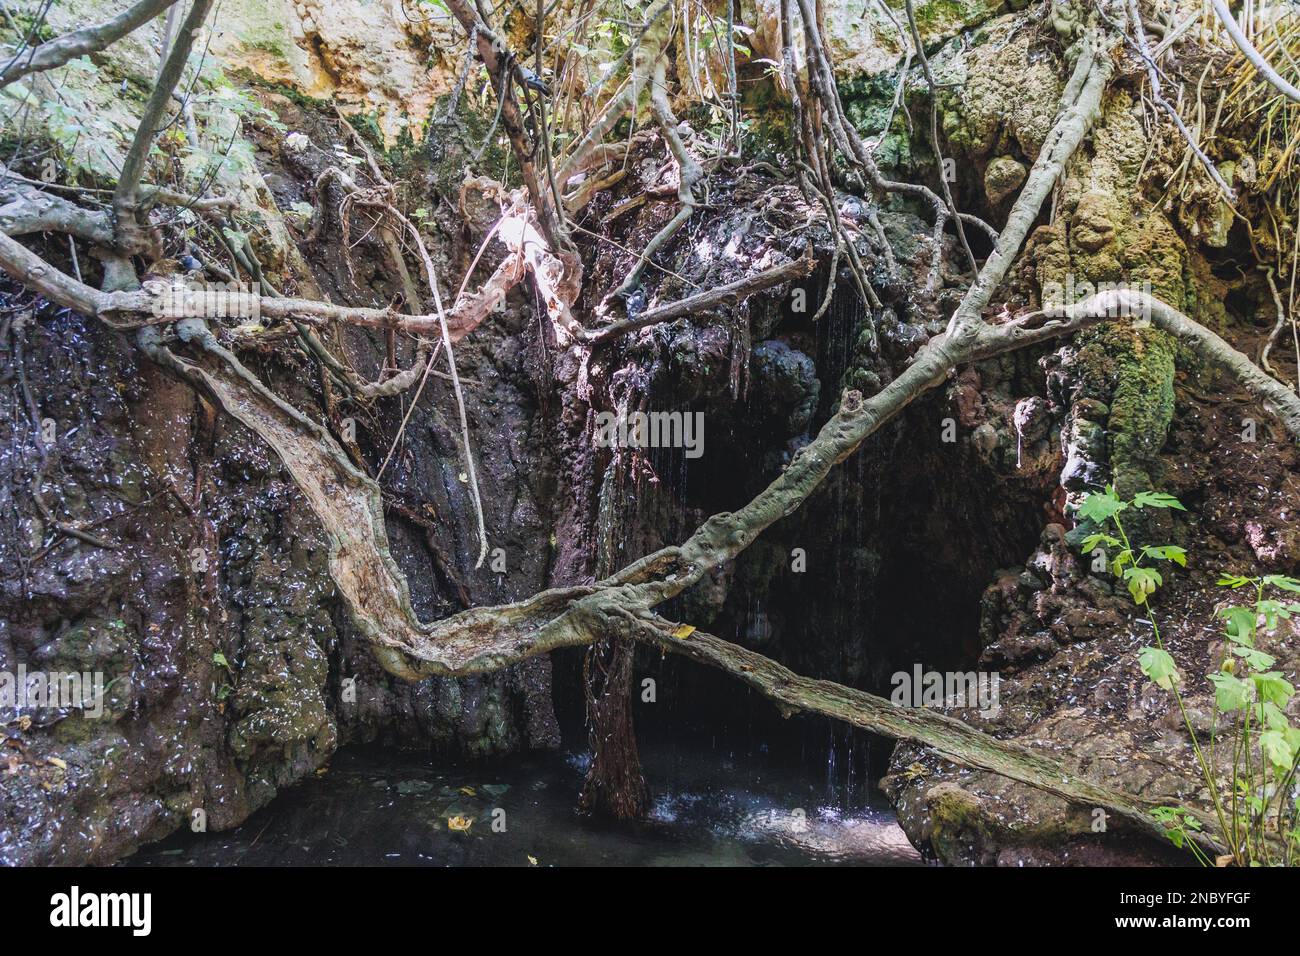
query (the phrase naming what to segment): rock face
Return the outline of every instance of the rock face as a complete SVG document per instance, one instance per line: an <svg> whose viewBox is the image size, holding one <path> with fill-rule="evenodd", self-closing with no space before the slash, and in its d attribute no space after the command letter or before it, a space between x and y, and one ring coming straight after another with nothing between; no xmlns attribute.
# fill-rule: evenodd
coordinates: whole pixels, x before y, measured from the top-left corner
<svg viewBox="0 0 1300 956"><path fill-rule="evenodd" d="M1043 489L1047 524L1027 561L996 573L981 602L979 669L1001 676L1001 713L984 716L963 709L959 716L992 733L1056 752L1067 764L1129 791L1167 802L1207 802L1188 736L1168 697L1143 678L1136 659L1152 635L1123 588L1078 545L1094 527L1070 520L1071 508L1088 491L1113 482L1124 497L1152 488L1176 494L1190 513L1134 515L1131 527L1140 543L1181 545L1189 552L1189 570L1170 574L1154 611L1166 643L1188 680L1183 692L1194 719L1204 726L1214 708L1207 673L1220 665L1216 608L1225 598L1214 582L1220 568L1253 568L1293 575L1300 565L1283 529L1287 482L1294 481L1295 450L1282 440L1244 441L1240 421L1252 417L1229 401L1200 398L1213 388L1207 371L1139 317L1121 318L1084 332L1039 358L1046 391L1017 400L1008 421L990 407L983 386L955 409L979 422L970 440L980 449L1030 441L1029 465L1052 477L1055 490ZM1212 228L1219 211L1192 192L1187 206L1157 205L1140 107L1122 82L1108 96L1088 153L1072 160L1060 184L1052 221L1036 230L1026 247L1027 273L1010 284L1027 303L1078 301L1107 284L1146 289L1212 328L1226 328L1225 286L1211 267L1223 233ZM957 769L910 745L896 749L884 785L912 842L949 864L1166 862L1169 848L1134 840L1093 813L992 775ZM1006 199L1002 183L1020 178L1038 149L1056 94L1056 79L1026 86L1026 76L1050 66L1053 54L1041 49L1006 17L987 24L969 53L940 67L962 82L940 100L948 146L959 163L983 164L983 197L993 211ZM1297 638L1292 626L1282 626L1269 649L1285 673L1296 673Z"/></svg>
<svg viewBox="0 0 1300 956"><path fill-rule="evenodd" d="M1003 571L983 596L980 634L985 647L976 668L1000 675L1000 713L986 717L963 709L958 716L988 732L1051 751L1068 765L1127 791L1171 803L1207 801L1187 732L1172 699L1143 677L1137 663L1139 649L1151 643L1151 632L1122 589L1066 543L1063 527L1053 524L1046 527L1039 547L1024 565ZM1187 503L1192 514L1159 540L1181 543L1190 553L1189 570L1170 576L1155 611L1166 644L1186 676L1183 697L1203 738L1213 709L1213 687L1203 675L1218 668L1223 651L1216 611L1227 598L1215 582L1219 568L1263 568L1268 573L1294 574L1300 565L1293 551L1284 558L1254 545L1253 526L1271 541L1288 532L1288 486L1300 461L1287 442L1244 443L1234 428L1244 410L1229 403L1219 406L1190 400L1177 419L1162 459L1182 463L1177 480L1164 486ZM914 843L945 863L968 865L1067 865L1176 863L1169 847L1133 837L1089 808L1077 807L994 775L955 768L920 748L898 747L883 785L898 809L899 821ZM1280 670L1292 675L1300 664L1300 630L1285 621L1266 643Z"/></svg>
<svg viewBox="0 0 1300 956"><path fill-rule="evenodd" d="M408 10L401 0L340 1L332 0L232 0L223 7L219 27L213 32L212 50L231 70L247 70L263 81L285 85L306 96L331 101L347 115L358 114L372 119L389 146L405 136L419 143L438 98L450 91L460 70L462 57L455 54L465 45L459 28L449 16Z"/></svg>
<svg viewBox="0 0 1300 956"><path fill-rule="evenodd" d="M106 863L185 824L217 830L235 826L288 785L319 768L343 741L366 740L482 755L557 742L545 660L488 678L402 684L385 677L355 637L328 578L324 545L315 520L276 461L252 435L207 410L189 391L138 360L129 341L70 314L44 315L10 333L21 341L24 374L40 416L54 437L44 458L36 451L27 414L3 416L3 498L12 525L0 542L0 671L101 673L108 692L103 717L24 708L1 711L8 746L0 763L0 861L7 863ZM488 525L515 562L509 584L474 577L465 548L456 547L451 566L465 575L470 594L531 592L542 585L542 565L522 546L546 537L536 499L542 451L495 446L484 436L481 471L490 484ZM455 451L443 424L416 420L409 443L452 474L400 477L414 513L451 514L461 505ZM420 527L393 516L388 527L421 613L431 617L459 608L452 589L441 583ZM529 409L507 386L472 408L477 427L494 431L504 423L526 443ZM32 505L35 488L59 520L94 522L103 547L63 535ZM494 366L466 352L465 375L491 377ZM505 372L514 360L497 342L482 345ZM289 389L300 407L311 407L310 395Z"/></svg>
<svg viewBox="0 0 1300 956"><path fill-rule="evenodd" d="M904 4L899 0L882 3L859 4L842 0L834 0L819 6L824 22L824 39L838 75L847 79L894 71L912 45ZM936 46L981 23L1009 6L1004 0L921 0L915 4L918 30L927 49ZM754 0L755 50L757 55L780 62L779 0ZM800 30L798 6L793 4L796 36Z"/></svg>
<svg viewBox="0 0 1300 956"><path fill-rule="evenodd" d="M402 685L382 673L338 606L317 525L280 467L258 441L141 359L126 339L5 288L14 401L0 407L0 503L9 525L0 539L0 667L103 673L108 686L102 719L51 711L0 713L0 863L107 863L181 826L233 827L350 741L374 741L482 756L556 743L548 660L536 660L492 677ZM800 671L880 691L911 665L994 670L1002 679L998 714L960 714L988 731L1049 749L1107 782L1159 798L1196 797L1187 740L1164 698L1147 690L1135 660L1148 635L1122 590L1081 555L1069 508L1085 490L1113 480L1124 495L1154 487L1179 495L1192 511L1136 529L1205 557L1174 579L1155 612L1187 674L1202 675L1213 663L1213 568L1300 569L1293 489L1300 463L1292 446L1240 434L1249 408L1200 400L1188 387L1202 372L1165 336L1135 321L1082 333L1068 344L968 367L886 427L801 510L681 600L685 619L735 637ZM952 275L933 303L919 303L905 281L881 281L882 308L867 310L842 269L823 316L811 318L832 276L809 283L810 305L797 309L778 289L710 322L676 322L630 335L623 362L555 368L522 299L457 346L492 542L508 570L472 568L473 526L449 390L432 378L384 473L389 535L422 619L448 616L466 603L501 603L591 573L596 497L607 464L584 441L591 410L633 400L708 409L708 454L699 464L669 455L637 460L617 529L599 529L624 556L679 540L707 515L739 506L773 478L836 406L843 387L877 393L952 313L961 283ZM313 184L348 145L332 113L334 104L395 149L401 181L434 202L466 157L412 149L460 72L463 41L445 19L411 20L401 0L226 0L210 49L229 70L285 89L227 102L206 86L195 107L205 130L220 130L223 109L244 117L237 162L221 169L220 188L238 195L260 258L273 276L342 301L384 306L400 289L372 236L348 259L327 211L325 239L304 241L313 206L338 207ZM1067 169L1051 219L1034 233L1008 301L1041 304L1049 286L1148 281L1160 297L1216 328L1225 327L1227 288L1204 251L1231 243L1219 208L1165 211L1142 199L1146 142L1139 103L1121 86L1094 127L1095 149ZM939 78L943 148L958 163L957 201L997 224L1043 142L1063 84L1060 50L991 0L928 0L916 12ZM1090 813L1001 778L957 769L914 747L896 750L885 786L912 841L946 863L1163 862L1168 848L1134 843ZM753 175L716 183L671 266L698 288L716 286L802 249L801 225L815 218L792 186ZM161 48L161 21L71 72L64 92L110 126L101 156L79 139L69 153L92 174L107 175L120 159ZM849 113L869 127L907 49L900 6L833 1L822 6ZM591 249L588 299L598 301L671 212L657 200L616 218L613 204L643 193L671 169L658 155L636 155L638 175L591 204L620 240ZM847 197L841 207L869 264L885 259L885 243L867 228L871 211L905 270L925 257L928 225L906 204L876 210ZM312 363L288 348L249 359L272 386L314 417L339 425ZM393 399L357 414L359 452L383 461L407 408ZM383 338L353 331L333 343L366 379L378 377ZM753 56L779 59L775 0L755 0ZM1300 637L1287 630L1269 650L1289 672L1300 662ZM896 137L882 153L906 163L929 147ZM445 264L458 275L474 252L456 234ZM1208 686L1198 679L1191 706L1208 713ZM92 541L59 530L70 521L87 525ZM661 301L685 290L656 277ZM825 230L813 238L824 262L832 249ZM88 16L114 5L86 0Z"/></svg>
<svg viewBox="0 0 1300 956"><path fill-rule="evenodd" d="M320 529L279 464L258 440L140 357L128 337L37 301L6 282L0 293L15 319L7 329L8 375L31 398L0 410L0 476L8 530L0 538L0 672L98 673L106 689L103 715L29 707L0 709L0 863L109 863L181 826L219 830L237 825L287 786L320 768L344 742L367 741L479 756L557 744L548 661L538 660L490 677L403 684L383 674L353 630L329 580ZM409 423L385 478L393 553L406 570L417 610L426 619L448 615L467 602L492 603L532 594L547 584L551 453L539 419L522 317L509 310L457 353L467 397L491 540L502 549L509 574L472 568L472 525L446 384L435 378ZM335 238L298 248L306 227L284 222L295 203L313 197L318 173L350 146L331 111L301 108L283 96L250 101L238 145L249 163L220 180L241 202L256 253L279 287L382 306L398 292L373 242L358 244L347 263ZM270 385L313 417L325 416L315 365L291 348L252 362ZM356 427L368 455L381 461L404 410L392 399L365 410ZM358 333L338 344L361 374L374 378L383 341ZM84 80L87 90L116 85L118 50ZM283 146L288 124L310 140L298 153ZM59 524L86 523L89 540L59 531ZM219 118L198 109L205 135ZM127 129L139 102L123 100Z"/></svg>

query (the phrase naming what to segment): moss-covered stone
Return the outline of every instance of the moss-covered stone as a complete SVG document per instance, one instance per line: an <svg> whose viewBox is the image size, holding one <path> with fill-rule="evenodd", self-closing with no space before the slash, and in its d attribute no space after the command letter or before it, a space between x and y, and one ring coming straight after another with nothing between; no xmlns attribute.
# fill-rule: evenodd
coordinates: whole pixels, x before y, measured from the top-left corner
<svg viewBox="0 0 1300 956"><path fill-rule="evenodd" d="M1003 203L1016 193L1027 178L1028 171L1025 165L1012 156L998 156L991 160L985 170L984 178L985 194L990 204L995 206Z"/></svg>
<svg viewBox="0 0 1300 956"><path fill-rule="evenodd" d="M990 23L986 30L990 42L963 51L956 43L932 58L938 82L954 85L940 96L942 131L950 150L957 156L979 159L993 154L1019 154L1027 158L1035 158L1055 117L1059 94L1063 86L1057 57L1048 50L1035 46L1032 31L1016 30L1012 17Z"/></svg>

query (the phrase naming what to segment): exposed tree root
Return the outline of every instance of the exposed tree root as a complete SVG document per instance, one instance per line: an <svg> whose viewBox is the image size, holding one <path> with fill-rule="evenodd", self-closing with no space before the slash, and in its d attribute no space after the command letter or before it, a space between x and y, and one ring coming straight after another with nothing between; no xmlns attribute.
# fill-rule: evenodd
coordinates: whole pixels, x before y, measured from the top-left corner
<svg viewBox="0 0 1300 956"><path fill-rule="evenodd" d="M485 673L560 647L587 645L611 633L681 653L739 676L788 709L809 709L877 732L926 744L950 760L1007 776L1077 803L1104 808L1150 833L1162 832L1147 814L1150 804L1077 777L1051 757L999 740L931 711L893 707L883 700L835 684L804 678L755 653L696 631L680 641L652 610L738 555L768 527L801 506L835 466L917 397L945 380L955 367L1068 333L1123 310L1144 315L1235 376L1300 436L1300 399L1217 336L1157 299L1125 292L1109 293L1049 315L1034 313L995 327L982 317L1070 156L1080 145L1099 110L1115 41L1090 32L1078 45L1077 59L1057 116L991 253L951 319L946 333L926 343L906 369L874 396L845 392L839 409L768 487L738 511L713 515L680 546L665 548L594 584L552 589L510 605L472 608L436 623L421 623L414 613L406 580L390 554L379 486L357 467L329 431L275 395L198 319L176 321L174 335L189 351L175 350L158 325L186 314L167 310L167 289L100 292L60 272L6 235L0 234L0 267L48 298L124 329L139 329L140 348L262 438L278 455L321 524L329 544L329 573L357 626L387 670L403 679ZM498 231L511 253L488 285L491 296L531 271L558 330L573 340L608 337L636 326L611 327L588 337L568 312L575 293L575 271L544 235L555 231L544 202L526 174L532 204L542 203L540 228L532 222L521 194L513 201ZM950 208L925 187L886 182L843 113L810 3L799 0L809 47L809 65L835 147L861 167L877 190L909 192L936 203L936 242ZM357 310L313 301L256 296L247 304L265 317L348 322L417 331L437 328L449 353L454 337L418 233L401 217L420 250L438 313L431 316L400 316L390 310ZM457 16L475 30L481 56L494 76L512 69L503 47L462 0L448 0ZM114 205L135 218L139 209L139 189L123 184ZM745 292L736 289L675 307L682 313ZM503 113L508 131L519 119L503 82ZM142 126L136 142L152 142L152 119ZM659 56L659 45L648 41L637 56ZM675 317L666 305L653 322ZM156 313L142 322L126 315ZM133 217L129 229L145 225Z"/></svg>
<svg viewBox="0 0 1300 956"><path fill-rule="evenodd" d="M178 33L163 61L156 82L124 160L112 201L112 212L115 231L114 251L121 259L144 253L157 243L156 236L147 224L147 207L141 186L150 153L172 98L172 93L182 76L195 40L212 6L213 0L194 0L179 28ZM119 276L109 269L105 283L107 289L135 287L135 277L128 263Z"/></svg>
<svg viewBox="0 0 1300 956"><path fill-rule="evenodd" d="M14 192L0 194L11 201L0 209L0 268L61 304L122 329L170 323L183 318L211 313L209 292L153 280L138 290L99 291L58 271L9 236L58 229L92 241L109 241L114 235L105 218L53 196ZM564 342L582 333L570 311L564 264L546 245L521 194L505 196L505 207L495 235L508 249L507 256L477 291L463 295L445 314L451 341L456 343L489 317L515 285L531 272ZM223 291L221 304L227 318L300 321L309 325L325 325L332 322L430 336L441 334L439 314L404 315L390 308L353 307L310 299ZM253 345L266 335L266 327L254 324L235 327L231 333L236 344Z"/></svg>
<svg viewBox="0 0 1300 956"><path fill-rule="evenodd" d="M1224 0L1211 0L1211 4L1218 19L1234 44L1265 80L1277 90L1293 102L1300 103L1300 91L1282 77L1277 72L1259 52L1241 30Z"/></svg>
<svg viewBox="0 0 1300 956"><path fill-rule="evenodd" d="M704 291L648 310L630 319L621 320L601 328L585 330L581 336L582 341L594 345L606 342L642 328L706 311L724 304L734 304L761 290L810 275L817 264L810 254L800 258L745 277L714 289Z"/></svg>
<svg viewBox="0 0 1300 956"><path fill-rule="evenodd" d="M684 142L678 130L678 121L671 108L667 94L666 62L661 55L655 62L650 89L651 110L663 138L676 163L678 171L678 197L682 207L646 244L639 257L615 293L623 296L638 287L641 274L646 264L677 232L689 220L697 205L694 189L704 177L704 171Z"/></svg>
<svg viewBox="0 0 1300 956"><path fill-rule="evenodd" d="M1160 70L1150 52L1149 45L1136 0L1126 0L1127 16L1133 32L1133 42L1147 70L1152 99L1167 113L1184 139L1207 173L1219 188L1229 204L1236 201L1235 191L1228 185L1211 159L1206 155L1185 123L1176 107L1163 97Z"/></svg>
<svg viewBox="0 0 1300 956"><path fill-rule="evenodd" d="M1165 839L1164 827L1150 816L1158 803L1105 786L1074 773L1054 757L984 733L959 720L931 709L896 706L884 698L828 681L803 677L767 657L697 629L678 639L674 625L654 615L636 615L618 611L604 619L606 626L636 640L728 672L773 701L787 717L799 712L819 714L883 736L928 746L938 755L961 766L995 773L1028 785L1084 807L1100 807L1154 838ZM1198 834L1208 850L1224 852L1216 841Z"/></svg>

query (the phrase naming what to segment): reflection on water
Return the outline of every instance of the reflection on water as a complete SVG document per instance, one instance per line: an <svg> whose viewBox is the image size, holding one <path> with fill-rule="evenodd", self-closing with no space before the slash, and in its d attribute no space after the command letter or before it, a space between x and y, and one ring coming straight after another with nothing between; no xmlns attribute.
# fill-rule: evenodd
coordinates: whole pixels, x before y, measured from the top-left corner
<svg viewBox="0 0 1300 956"><path fill-rule="evenodd" d="M586 756L564 753L524 755L475 766L432 766L425 755L353 749L336 754L327 770L288 791L238 829L223 833L181 833L138 852L126 865L556 865L804 865L833 864L918 865L922 862L887 810L879 806L834 806L802 777L766 771L741 773L729 762L708 754L684 755L681 750L642 754L655 797L650 820L634 825L595 822L576 815L574 807Z"/></svg>

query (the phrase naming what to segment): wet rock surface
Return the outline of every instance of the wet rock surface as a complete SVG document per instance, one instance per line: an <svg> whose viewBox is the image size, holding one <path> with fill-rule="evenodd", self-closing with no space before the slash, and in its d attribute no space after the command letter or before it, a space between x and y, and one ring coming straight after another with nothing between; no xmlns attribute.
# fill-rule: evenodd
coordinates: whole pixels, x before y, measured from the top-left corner
<svg viewBox="0 0 1300 956"><path fill-rule="evenodd" d="M1069 765L1122 789L1159 801L1205 803L1209 798L1197 774L1190 739L1171 698L1148 681L1138 667L1138 651L1152 642L1151 629L1118 581L1071 545L1062 525L1047 525L1039 547L1024 565L1002 571L983 595L980 633L984 648L975 669L1000 675L1000 713L985 716L966 707L952 712L989 733L1050 751ZM1171 573L1154 609L1165 643L1187 678L1182 693L1199 734L1208 732L1214 689L1204 675L1218 666L1224 652L1221 622L1214 615L1230 598L1216 583L1219 571L1255 567L1267 573L1296 574L1300 562L1255 542L1281 540L1294 523L1299 460L1293 444L1283 441L1242 442L1238 424L1249 410L1230 402L1205 403L1190 397L1182 400L1160 462L1169 476L1166 485L1189 509L1164 530L1160 543L1178 543L1189 551L1189 568ZM1129 834L1095 813L994 775L954 768L920 748L902 745L894 752L884 784L912 841L938 859L952 864L1053 865L1155 864L1177 862L1170 848ZM1300 666L1300 634L1291 622L1283 622L1266 647L1285 674Z"/></svg>
<svg viewBox="0 0 1300 956"><path fill-rule="evenodd" d="M3 286L7 361L0 389L0 667L103 673L104 716L40 709L0 711L0 863L107 863L182 827L235 828L349 743L398 745L475 758L558 745L553 692L581 693L575 658L535 659L493 676L405 684L385 675L346 617L326 574L324 539L285 473L259 441L140 358L126 338ZM1136 666L1150 631L1123 589L1078 546L1091 528L1070 518L1082 494L1112 480L1124 495L1155 487L1176 494L1190 510L1137 523L1142 540L1183 545L1194 557L1161 594L1154 612L1189 682L1189 708L1203 724L1211 710L1204 674L1218 658L1215 573L1249 567L1300 572L1297 455L1251 404L1203 395L1217 383L1166 336L1137 321L1118 321L1061 342L964 368L881 430L798 511L665 610L667 614L758 649L798 671L887 694L893 674L913 667L991 670L1001 679L997 712L956 712L983 730L1045 750L1114 787L1162 800L1201 800L1185 731ZM837 408L844 388L876 395L946 323L969 278L953 234L934 299L918 296L931 250L929 210L908 201L835 195L835 205L881 304L859 299L822 214L778 168L717 163L706 202L622 304L605 301L675 210L675 166L660 142L633 137L626 181L597 195L585 212L583 315L601 324L812 252L824 266L810 281L646 329L587 357L561 350L524 287L457 349L493 555L481 568L452 394L444 378L431 376L412 415L406 398L363 405L339 400L313 362L290 346L251 353L246 361L271 387L338 433L355 426L349 452L382 475L389 540L424 621L590 579L688 534L709 515L741 506L771 481ZM389 153L395 178L430 204L420 221L444 275L463 275L496 211L449 199L480 143L497 162L487 121L424 125L457 63L424 64L437 28L407 25L390 3L362 30L358 9L306 3L239 7L241 30L221 47L232 62L285 89L257 94L281 125L250 118L243 201L256 207L257 253L285 290L383 308L405 295L378 239L358 226L345 244L337 196L316 182L352 143L319 96L333 96ZM1045 286L1075 281L1139 283L1255 352L1257 335L1229 323L1228 293L1245 302L1261 290L1218 277L1235 252L1230 230L1203 210L1157 208L1140 197L1149 177L1141 102L1119 88L1095 126L1096 154L1071 164L999 306L1004 314L1042 304ZM959 163L958 203L998 223L1045 137L1062 85L1062 51L1028 17L1000 16L1001 4L920 3L921 33L934 43L944 150ZM996 776L958 769L911 745L894 750L884 786L912 843L948 864L1168 863L1177 858L1080 808ZM888 76L904 51L875 7L865 16L839 3L828 18L849 114L869 132L893 96ZM704 456L657 448L619 455L592 447L594 414L662 409L705 416ZM366 381L384 374L385 336L351 328L330 342ZM938 179L930 148L893 130L880 144L881 163ZM1288 625L1268 649L1289 674L1300 661L1300 636ZM772 55L772 6L760 2L755 50ZM392 348L399 367L414 360L404 340ZM701 685L674 671L682 697Z"/></svg>
<svg viewBox="0 0 1300 956"><path fill-rule="evenodd" d="M0 710L6 745L0 756L0 861L17 863L108 863L180 827L228 829L325 764L341 743L367 741L479 756L559 743L550 696L550 661L538 659L489 677L402 683L382 671L349 622L327 574L325 544L315 520L277 460L256 438L138 356L129 339L5 285L3 293L9 314L0 470L9 530L0 539L0 671L101 672L106 690L103 717L28 708ZM487 528L501 560L475 570L474 531L449 388L434 378L405 430L384 478L393 552L408 574L416 607L425 620L447 615L469 603L492 603L525 596L543 587L548 569L551 471L530 375L531 347L511 312L496 327L457 349L485 500ZM270 127L252 129L273 202L284 210L312 195L314 179L346 144L327 115L274 95L267 100L313 142L292 152ZM299 287L378 306L391 301L397 287L373 238L345 262L335 241L293 250L293 260L260 247L269 268L294 270ZM272 387L313 416L327 418L316 372L299 352L245 358ZM334 410L333 425L352 414L363 455L382 462L407 408L392 398L369 408ZM377 376L383 340L355 331L343 347L364 377ZM91 542L60 531L59 524L87 528Z"/></svg>

